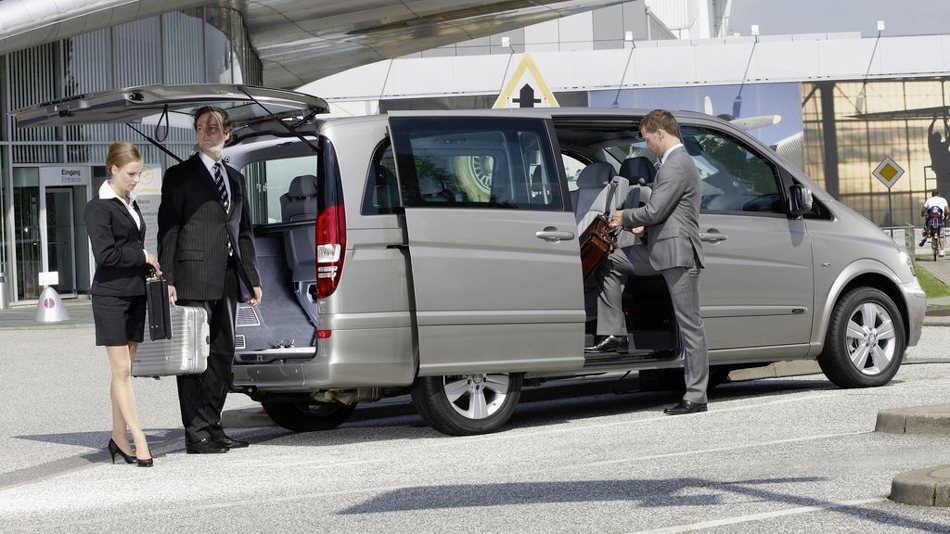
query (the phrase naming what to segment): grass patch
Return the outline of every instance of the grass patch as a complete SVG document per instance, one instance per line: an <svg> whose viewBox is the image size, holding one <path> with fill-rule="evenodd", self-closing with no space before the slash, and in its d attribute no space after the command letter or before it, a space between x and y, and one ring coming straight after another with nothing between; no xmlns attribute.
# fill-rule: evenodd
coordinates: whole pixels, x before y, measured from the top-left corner
<svg viewBox="0 0 950 534"><path fill-rule="evenodd" d="M926 293L928 299L950 296L950 287L937 279L923 268L917 267L917 277L920 284Z"/></svg>

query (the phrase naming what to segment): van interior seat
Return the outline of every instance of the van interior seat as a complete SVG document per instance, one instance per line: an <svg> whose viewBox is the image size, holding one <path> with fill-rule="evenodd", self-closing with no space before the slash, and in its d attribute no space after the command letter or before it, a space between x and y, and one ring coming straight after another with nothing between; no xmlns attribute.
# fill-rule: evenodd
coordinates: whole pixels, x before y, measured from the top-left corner
<svg viewBox="0 0 950 534"><path fill-rule="evenodd" d="M309 225L291 227L283 231L284 244L288 268L291 272L291 277L294 282L303 281L311 281L315 279L315 273L313 267L316 257L313 243L314 237L314 227ZM282 221L287 222L313 220L317 218L317 207L318 181L317 177L313 175L302 175L296 177L292 180L286 193L280 197Z"/></svg>
<svg viewBox="0 0 950 534"><path fill-rule="evenodd" d="M311 220L317 218L317 207L318 181L315 175L302 175L296 177L292 180L286 193L280 197L282 221L287 222L298 220Z"/></svg>
<svg viewBox="0 0 950 534"><path fill-rule="evenodd" d="M628 179L631 185L627 197L625 197L624 206L625 209L635 208L645 205L649 202L652 191L652 184L656 175L656 169L653 163L647 158L643 156L635 156L637 157L628 158L623 161L620 168L619 175Z"/></svg>
<svg viewBox="0 0 950 534"><path fill-rule="evenodd" d="M574 207L575 217L579 232L583 232L595 217L608 211L614 211L622 208L624 200L627 196L630 182L625 178L616 175L614 167L607 162L592 162L583 169L576 182L578 187L577 205ZM607 203L611 181L616 183L609 209Z"/></svg>
<svg viewBox="0 0 950 534"><path fill-rule="evenodd" d="M657 171L652 161L643 155L624 159L619 170L620 176L627 178L631 184L623 203L623 209L630 209L644 206L648 203L652 194L652 187ZM622 247L634 245L642 242L641 237L625 232L621 232L618 244Z"/></svg>
<svg viewBox="0 0 950 534"><path fill-rule="evenodd" d="M625 159L622 163L619 171L619 175L628 179L631 184L637 184L640 179L644 179L644 185L650 185L654 180L657 172L653 163L646 156L637 156Z"/></svg>

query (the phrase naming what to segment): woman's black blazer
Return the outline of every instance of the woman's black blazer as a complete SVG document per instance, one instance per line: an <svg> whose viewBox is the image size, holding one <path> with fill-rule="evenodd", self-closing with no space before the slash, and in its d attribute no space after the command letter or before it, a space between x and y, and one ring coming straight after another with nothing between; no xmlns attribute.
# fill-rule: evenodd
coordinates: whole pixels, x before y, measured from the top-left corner
<svg viewBox="0 0 950 534"><path fill-rule="evenodd" d="M133 201L132 205L142 221L141 228L137 227L132 216L119 198L90 200L85 207L84 216L97 267L92 287L90 291L92 295L127 296L145 295L145 281L147 268L146 257L144 252L145 223L137 204Z"/></svg>

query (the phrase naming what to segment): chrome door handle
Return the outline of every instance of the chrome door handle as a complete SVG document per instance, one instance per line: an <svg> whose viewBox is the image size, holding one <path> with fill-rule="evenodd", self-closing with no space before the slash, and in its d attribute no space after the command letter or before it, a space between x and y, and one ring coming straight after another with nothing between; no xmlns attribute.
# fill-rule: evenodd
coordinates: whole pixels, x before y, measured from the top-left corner
<svg viewBox="0 0 950 534"><path fill-rule="evenodd" d="M555 228L548 227L544 230L536 232L536 237L547 241L556 243L562 240L570 240L574 239L575 235L573 232L567 231L559 231Z"/></svg>
<svg viewBox="0 0 950 534"><path fill-rule="evenodd" d="M705 242L716 243L727 240L729 236L716 232L700 232L700 240Z"/></svg>

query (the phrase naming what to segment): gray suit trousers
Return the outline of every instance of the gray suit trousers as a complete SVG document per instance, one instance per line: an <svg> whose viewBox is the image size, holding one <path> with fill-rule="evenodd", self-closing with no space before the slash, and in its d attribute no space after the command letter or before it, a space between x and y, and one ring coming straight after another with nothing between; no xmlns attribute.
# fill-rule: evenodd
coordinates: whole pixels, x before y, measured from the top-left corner
<svg viewBox="0 0 950 534"><path fill-rule="evenodd" d="M661 271L669 289L678 331L678 349L684 356L684 374L686 389L683 399L691 402L706 403L709 370L708 351L700 310L699 291L699 268L695 266L690 268L677 267Z"/></svg>
<svg viewBox="0 0 950 534"><path fill-rule="evenodd" d="M684 374L686 385L685 401L706 403L709 369L707 345L700 313L699 280L700 269L695 266L691 268L677 267L660 271L667 285L671 298L677 329L677 350L684 356ZM597 299L597 335L603 336L610 335L627 336L628 332L622 307L622 295L624 286L629 276L654 276L658 272L650 265L648 249L641 244L613 251L598 269L599 293Z"/></svg>
<svg viewBox="0 0 950 534"><path fill-rule="evenodd" d="M622 293L627 280L630 275L641 276L652 276L658 273L649 263L649 253L645 247L639 245L623 248L616 248L598 268L597 325L596 333L600 336L627 336L628 332L622 307Z"/></svg>

